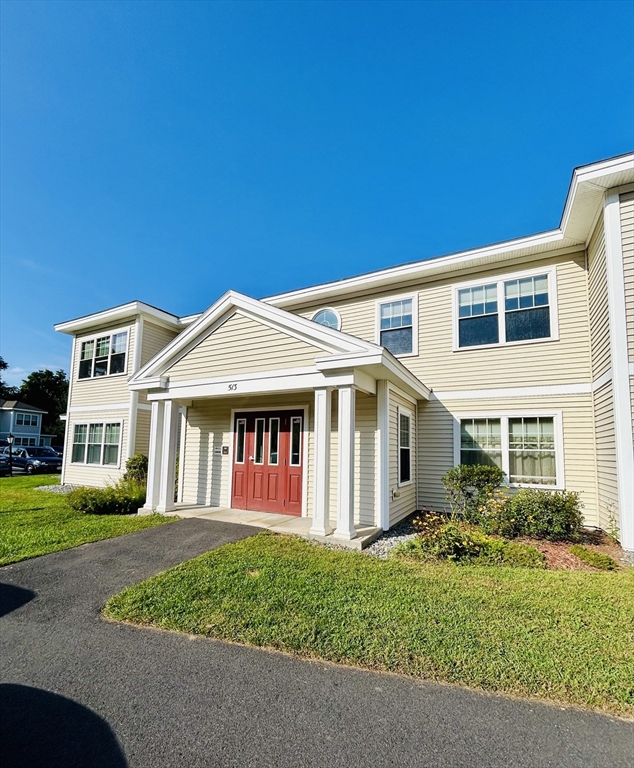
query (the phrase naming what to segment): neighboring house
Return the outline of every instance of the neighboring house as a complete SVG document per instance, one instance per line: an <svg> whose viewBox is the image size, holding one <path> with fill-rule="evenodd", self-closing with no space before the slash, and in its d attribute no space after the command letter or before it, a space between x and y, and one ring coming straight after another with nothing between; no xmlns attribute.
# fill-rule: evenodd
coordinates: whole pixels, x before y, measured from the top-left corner
<svg viewBox="0 0 634 768"><path fill-rule="evenodd" d="M15 438L14 446L51 446L52 435L41 435L42 417L48 412L16 400L0 400L0 440L6 441L8 435L13 434Z"/></svg>
<svg viewBox="0 0 634 768"><path fill-rule="evenodd" d="M632 402L634 395L634 154L579 168L574 172L559 229L449 256L417 262L257 300L229 291L201 315L180 318L137 301L55 326L74 337L63 481L101 485L122 476L126 459L137 451L150 455L147 510L172 511L176 456L179 452L178 501L186 504L281 512L312 517L312 533L350 539L360 526L387 529L417 508L444 508L443 474L457 463L494 462L506 471L511 486L577 490L582 496L586 524L605 528L617 525L624 547L634 549L634 468Z"/></svg>

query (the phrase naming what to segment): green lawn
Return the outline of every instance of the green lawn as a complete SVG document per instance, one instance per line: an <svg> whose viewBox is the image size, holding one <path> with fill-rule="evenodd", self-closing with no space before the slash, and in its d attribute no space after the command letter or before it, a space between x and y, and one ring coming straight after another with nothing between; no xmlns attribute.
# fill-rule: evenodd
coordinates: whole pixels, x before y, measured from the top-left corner
<svg viewBox="0 0 634 768"><path fill-rule="evenodd" d="M135 516L104 516L86 515L69 508L64 495L34 490L35 486L59 483L59 475L45 475L25 476L10 478L0 478L0 566L47 553L70 548L85 543L108 538L156 526L174 519L156 515L139 517Z"/></svg>
<svg viewBox="0 0 634 768"><path fill-rule="evenodd" d="M463 566L379 560L365 555L316 547L302 540L265 533L215 550L130 588L109 600L103 612L110 618L291 652L298 655L405 674L428 680L447 681L483 689L566 702L625 715L634 715L634 569L603 573Z"/></svg>

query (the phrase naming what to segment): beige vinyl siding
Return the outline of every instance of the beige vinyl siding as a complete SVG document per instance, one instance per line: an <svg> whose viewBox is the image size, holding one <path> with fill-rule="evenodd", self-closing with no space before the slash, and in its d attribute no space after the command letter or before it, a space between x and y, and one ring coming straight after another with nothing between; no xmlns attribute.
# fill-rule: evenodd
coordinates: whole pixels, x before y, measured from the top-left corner
<svg viewBox="0 0 634 768"><path fill-rule="evenodd" d="M298 367L313 366L316 357L325 354L322 350L265 325L237 312L171 367L167 372L172 382L228 375Z"/></svg>
<svg viewBox="0 0 634 768"><path fill-rule="evenodd" d="M608 371L611 365L608 293L606 265L606 250L603 218L601 217L590 240L588 248L588 263L589 307L591 349L592 363L592 379L595 380Z"/></svg>
<svg viewBox="0 0 634 768"><path fill-rule="evenodd" d="M179 334L179 331L154 324L144 319L142 336L141 367L156 355Z"/></svg>
<svg viewBox="0 0 634 768"><path fill-rule="evenodd" d="M114 484L119 480L125 471L125 467L127 444L129 411L118 411L73 413L67 422L66 441L64 453L64 482L73 485L83 485L101 487ZM119 455L119 467L87 464L75 464L71 463L74 426L79 423L111 423L114 422L121 422L121 433Z"/></svg>
<svg viewBox="0 0 634 768"><path fill-rule="evenodd" d="M128 386L128 380L131 374L135 340L135 323L125 325L123 324L104 328L76 337L74 343L73 366L72 375L73 381L69 406L74 407L129 403L130 397ZM78 380L78 376L81 345L83 341L108 332L128 330L128 348L126 360L126 372L119 375Z"/></svg>
<svg viewBox="0 0 634 768"><path fill-rule="evenodd" d="M355 503L355 524L366 526L375 526L376 492L375 481L377 410L376 396L372 396L358 391L356 395L355 420Z"/></svg>
<svg viewBox="0 0 634 768"><path fill-rule="evenodd" d="M390 387L389 394L389 489L397 494L392 499L390 494L389 517L390 527L417 509L417 487L416 483L417 471L417 406ZM403 408L411 413L412 417L411 424L412 433L411 438L412 464L412 482L399 488L398 481L398 408Z"/></svg>
<svg viewBox="0 0 634 768"><path fill-rule="evenodd" d="M613 403L613 391L612 382L610 381L594 393L595 424L596 442L596 468L598 499L598 520L597 525L605 529L609 524L611 515L618 519L618 497L616 451Z"/></svg>
<svg viewBox="0 0 634 768"><path fill-rule="evenodd" d="M144 409L137 409L137 416L134 453L140 453L144 455L149 455L150 424L151 422L151 411Z"/></svg>
<svg viewBox="0 0 634 768"><path fill-rule="evenodd" d="M183 503L228 507L232 464L232 456L215 453L215 449L231 445L231 411L252 408L266 409L308 407L309 420L308 427L309 444L308 449L308 467L304 467L303 482L307 484L309 514L312 507L312 491L313 485L311 456L313 449L312 443L313 419L312 395L303 392L285 395L272 395L265 398L259 397L198 400L187 409L183 488Z"/></svg>
<svg viewBox="0 0 634 768"><path fill-rule="evenodd" d="M456 414L475 414L524 411L539 412L562 411L565 486L569 490L578 491L581 495L585 520L590 525L599 525L596 492L593 434L592 395L553 396L534 398L512 398L501 400L453 400L444 403L436 399L421 404L419 419L420 434L418 443L419 453L418 471L419 487L419 500L421 507L441 510L448 507L441 478L454 464L453 428Z"/></svg>
<svg viewBox="0 0 634 768"><path fill-rule="evenodd" d="M438 390L447 390L564 384L590 381L590 362L585 251L576 253L511 264L477 272L454 274L445 278L394 287L391 291L362 295L350 299L326 302L341 313L343 331L370 341L376 342L376 300L387 301L398 295L418 294L419 356L401 358L401 362L428 386ZM546 269L556 265L558 294L559 340L480 349L453 351L452 292L456 284L482 277L483 283L502 275L542 268ZM319 306L315 304L297 310L302 316L311 317Z"/></svg>
<svg viewBox="0 0 634 768"><path fill-rule="evenodd" d="M626 308L626 314L629 362L634 364L634 191L620 196L621 228Z"/></svg>

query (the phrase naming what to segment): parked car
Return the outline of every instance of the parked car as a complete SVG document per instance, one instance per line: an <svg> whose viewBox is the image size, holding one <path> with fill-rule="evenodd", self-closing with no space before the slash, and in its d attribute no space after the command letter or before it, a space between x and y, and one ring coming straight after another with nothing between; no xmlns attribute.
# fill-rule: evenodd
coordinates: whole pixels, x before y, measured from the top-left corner
<svg viewBox="0 0 634 768"><path fill-rule="evenodd" d="M10 473L9 457L4 454L0 454L0 476L8 476Z"/></svg>
<svg viewBox="0 0 634 768"><path fill-rule="evenodd" d="M52 448L61 459L63 456L63 446L59 445L53 445Z"/></svg>
<svg viewBox="0 0 634 768"><path fill-rule="evenodd" d="M37 472L61 472L62 464L62 460L50 446L43 447L21 446L13 448L13 467L22 469L28 474L33 474ZM6 447L1 454L8 459L9 451Z"/></svg>

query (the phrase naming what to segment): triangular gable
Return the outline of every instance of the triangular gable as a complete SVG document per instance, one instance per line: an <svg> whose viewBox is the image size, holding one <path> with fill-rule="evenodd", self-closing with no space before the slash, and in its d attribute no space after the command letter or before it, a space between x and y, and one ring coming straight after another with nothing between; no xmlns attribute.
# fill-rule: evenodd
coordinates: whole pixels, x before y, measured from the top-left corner
<svg viewBox="0 0 634 768"><path fill-rule="evenodd" d="M205 354L212 354L206 364L205 376L225 375L216 371L232 358L232 346L237 344L242 348L245 342L254 356L259 354L258 336L265 349L270 370L286 367L301 367L314 363L314 357L379 350L378 346L327 327L235 292L229 291L131 378L130 384L140 385L145 381L168 375L181 377L185 370L192 370L185 358L203 363ZM283 350L288 351L288 365L279 365ZM224 343L218 343L212 338L217 334L216 339L224 339ZM248 346L251 335L253 343ZM226 374L238 371L233 369Z"/></svg>

